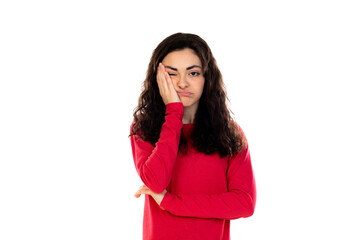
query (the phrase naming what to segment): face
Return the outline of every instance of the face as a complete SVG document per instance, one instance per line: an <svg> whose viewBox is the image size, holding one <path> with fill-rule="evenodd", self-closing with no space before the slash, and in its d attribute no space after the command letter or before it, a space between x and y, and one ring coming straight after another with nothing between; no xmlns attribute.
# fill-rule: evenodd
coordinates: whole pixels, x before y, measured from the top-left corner
<svg viewBox="0 0 360 240"><path fill-rule="evenodd" d="M198 57L192 49L187 48L185 49L171 52L164 58L162 62L172 80L174 86L184 107L191 107L197 109L198 103L203 91L205 80L202 69L201 59Z"/></svg>

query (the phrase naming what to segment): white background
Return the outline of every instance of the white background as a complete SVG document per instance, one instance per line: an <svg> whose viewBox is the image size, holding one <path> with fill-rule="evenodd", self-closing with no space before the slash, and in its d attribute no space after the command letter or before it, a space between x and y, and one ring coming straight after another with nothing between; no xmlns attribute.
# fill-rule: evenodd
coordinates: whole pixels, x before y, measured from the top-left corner
<svg viewBox="0 0 360 240"><path fill-rule="evenodd" d="M251 218L234 220L231 224L232 239L360 239L359 227L360 201L359 191L360 131L359 103L360 57L360 9L357 1L308 1L225 1L221 3L213 1L84 1L73 0L69 1L1 1L0 6L0 218L0 239L141 239L144 196L137 200L133 195L141 183L134 166L128 137L133 114L153 49L166 37L177 32L195 33L205 39L211 48L223 75L235 120L241 125L248 138L257 183L258 199L255 213Z"/></svg>

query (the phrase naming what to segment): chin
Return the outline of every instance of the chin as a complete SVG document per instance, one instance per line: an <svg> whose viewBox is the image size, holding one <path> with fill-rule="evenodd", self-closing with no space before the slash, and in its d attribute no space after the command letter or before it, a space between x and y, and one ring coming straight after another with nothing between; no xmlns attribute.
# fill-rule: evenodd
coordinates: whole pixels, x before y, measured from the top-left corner
<svg viewBox="0 0 360 240"><path fill-rule="evenodd" d="M183 105L183 107L192 107L190 106L194 105L195 102L191 101L181 100L181 101Z"/></svg>

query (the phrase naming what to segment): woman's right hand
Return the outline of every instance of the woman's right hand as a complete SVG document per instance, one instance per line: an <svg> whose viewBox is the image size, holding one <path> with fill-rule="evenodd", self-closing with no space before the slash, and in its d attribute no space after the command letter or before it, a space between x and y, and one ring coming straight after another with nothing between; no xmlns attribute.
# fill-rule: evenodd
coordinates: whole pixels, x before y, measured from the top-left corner
<svg viewBox="0 0 360 240"><path fill-rule="evenodd" d="M162 63L159 63L159 65L157 71L157 81L160 93L161 96L165 104L165 105L172 102L181 102L170 77L168 73L166 72L165 67Z"/></svg>

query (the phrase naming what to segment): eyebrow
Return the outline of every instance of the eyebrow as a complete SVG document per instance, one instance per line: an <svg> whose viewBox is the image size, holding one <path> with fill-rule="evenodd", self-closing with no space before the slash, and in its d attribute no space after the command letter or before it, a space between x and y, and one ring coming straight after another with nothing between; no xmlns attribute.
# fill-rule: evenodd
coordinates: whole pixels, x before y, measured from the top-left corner
<svg viewBox="0 0 360 240"><path fill-rule="evenodd" d="M186 68L186 70L189 70L194 68L197 67L201 69L201 67L197 65L193 65L191 66ZM172 70L176 71L179 69L169 66L165 66L165 68L168 68Z"/></svg>

